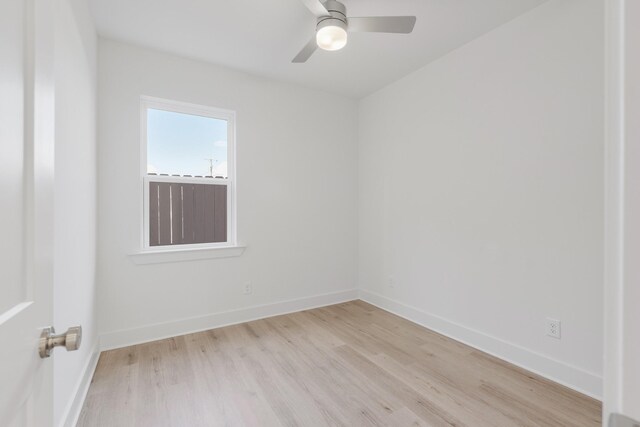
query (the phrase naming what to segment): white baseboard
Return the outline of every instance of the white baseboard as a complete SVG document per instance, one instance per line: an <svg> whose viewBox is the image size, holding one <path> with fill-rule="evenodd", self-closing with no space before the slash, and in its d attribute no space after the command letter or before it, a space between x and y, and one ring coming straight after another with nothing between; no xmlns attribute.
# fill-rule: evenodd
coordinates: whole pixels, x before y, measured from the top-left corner
<svg viewBox="0 0 640 427"><path fill-rule="evenodd" d="M360 289L359 293L360 299L371 304L453 339L499 358L601 401L602 391L602 377L595 374L535 352L515 344L456 323L370 291Z"/></svg>
<svg viewBox="0 0 640 427"><path fill-rule="evenodd" d="M99 354L100 354L97 341L91 351L91 354L79 379L74 390L73 397L68 404L61 418L60 427L72 427L76 425L81 411L94 373L99 359Z"/></svg>
<svg viewBox="0 0 640 427"><path fill-rule="evenodd" d="M358 289L351 289L337 292L255 306L234 310L148 325L141 327L116 331L105 333L100 336L100 350L103 351L177 336L240 323L334 304L358 299Z"/></svg>

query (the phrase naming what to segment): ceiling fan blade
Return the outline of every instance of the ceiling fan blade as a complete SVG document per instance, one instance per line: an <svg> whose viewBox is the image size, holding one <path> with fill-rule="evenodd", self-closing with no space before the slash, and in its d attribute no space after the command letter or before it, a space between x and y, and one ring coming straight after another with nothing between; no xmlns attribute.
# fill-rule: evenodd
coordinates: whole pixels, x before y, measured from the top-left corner
<svg viewBox="0 0 640 427"><path fill-rule="evenodd" d="M292 61L292 63L302 63L306 62L309 58L315 51L318 47L317 44L315 34L309 41L296 56Z"/></svg>
<svg viewBox="0 0 640 427"><path fill-rule="evenodd" d="M316 16L318 17L327 16L330 14L329 13L323 4L318 0L301 0L304 5Z"/></svg>
<svg viewBox="0 0 640 427"><path fill-rule="evenodd" d="M348 31L353 32L370 32L393 33L400 33L407 34L412 32L416 22L416 16L389 16L387 17L348 17Z"/></svg>

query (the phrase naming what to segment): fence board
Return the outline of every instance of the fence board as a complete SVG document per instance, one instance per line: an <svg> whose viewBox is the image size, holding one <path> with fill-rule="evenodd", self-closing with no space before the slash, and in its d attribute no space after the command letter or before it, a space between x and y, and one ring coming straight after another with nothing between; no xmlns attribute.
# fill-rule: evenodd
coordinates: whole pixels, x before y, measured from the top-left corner
<svg viewBox="0 0 640 427"><path fill-rule="evenodd" d="M170 214L171 210L170 205L170 183L160 182L162 183L158 183L159 195L159 245L171 245L171 219Z"/></svg>
<svg viewBox="0 0 640 427"><path fill-rule="evenodd" d="M206 206L205 199L205 188L209 185L201 184L194 184L194 228L193 226L194 234L194 243L202 243L206 242L205 235Z"/></svg>
<svg viewBox="0 0 640 427"><path fill-rule="evenodd" d="M215 212L214 208L215 198L215 185L206 185L204 197L205 209L205 225L204 236L205 242L214 242L214 228L215 220L214 216Z"/></svg>
<svg viewBox="0 0 640 427"><path fill-rule="evenodd" d="M157 246L159 243L159 230L158 207L158 183L154 182L150 182L149 185L149 246Z"/></svg>
<svg viewBox="0 0 640 427"><path fill-rule="evenodd" d="M214 200L214 231L213 242L227 242L227 186L219 185L214 185L215 193Z"/></svg>
<svg viewBox="0 0 640 427"><path fill-rule="evenodd" d="M187 244L194 243L194 184L182 184L183 204L183 208L182 212L183 216L183 244Z"/></svg>
<svg viewBox="0 0 640 427"><path fill-rule="evenodd" d="M171 197L171 230L172 244L183 244L183 219L182 188L182 183L170 183Z"/></svg>

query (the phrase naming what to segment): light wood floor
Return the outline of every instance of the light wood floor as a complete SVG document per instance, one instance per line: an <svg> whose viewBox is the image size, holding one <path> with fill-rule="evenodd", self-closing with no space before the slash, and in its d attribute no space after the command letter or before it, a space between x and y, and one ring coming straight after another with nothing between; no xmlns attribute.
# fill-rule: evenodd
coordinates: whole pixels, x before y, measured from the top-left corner
<svg viewBox="0 0 640 427"><path fill-rule="evenodd" d="M600 426L601 404L597 401L360 301L346 303L197 333L102 353L78 425L87 426L452 426Z"/></svg>

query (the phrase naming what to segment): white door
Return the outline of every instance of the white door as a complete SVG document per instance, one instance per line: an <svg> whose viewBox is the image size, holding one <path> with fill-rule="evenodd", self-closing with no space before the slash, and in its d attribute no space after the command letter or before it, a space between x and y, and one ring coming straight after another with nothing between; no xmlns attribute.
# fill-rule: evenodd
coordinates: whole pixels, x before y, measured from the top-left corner
<svg viewBox="0 0 640 427"><path fill-rule="evenodd" d="M607 80L606 206L605 319L604 409L603 426L620 427L631 427L640 425L640 262L640 167L640 82L640 1L618 0L606 0L607 54L606 58Z"/></svg>
<svg viewBox="0 0 640 427"><path fill-rule="evenodd" d="M54 140L53 45L53 0L0 0L0 426L49 426L52 422L52 361L38 357L38 344L42 328L50 325L52 319L53 255L53 190Z"/></svg>

